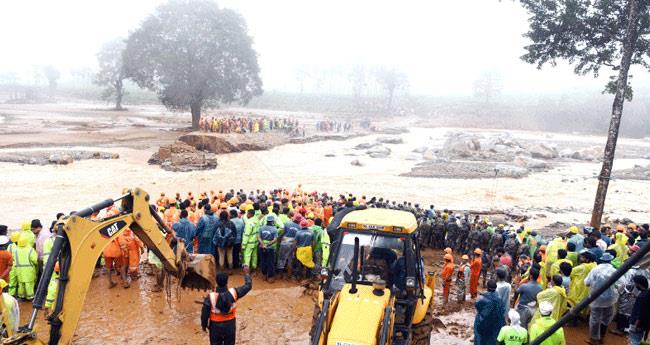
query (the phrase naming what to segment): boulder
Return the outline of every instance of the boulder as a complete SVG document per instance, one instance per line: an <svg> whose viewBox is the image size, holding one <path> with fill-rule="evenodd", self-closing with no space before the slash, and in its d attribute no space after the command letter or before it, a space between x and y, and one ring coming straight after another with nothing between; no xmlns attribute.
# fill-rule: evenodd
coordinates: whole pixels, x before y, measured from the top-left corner
<svg viewBox="0 0 650 345"><path fill-rule="evenodd" d="M362 143L355 146L354 149L361 150L367 150L373 147L380 145L379 143Z"/></svg>
<svg viewBox="0 0 650 345"><path fill-rule="evenodd" d="M496 173L498 177L503 177L520 178L524 177L528 175L529 171L528 169L510 165L505 165L501 164L496 166Z"/></svg>
<svg viewBox="0 0 650 345"><path fill-rule="evenodd" d="M517 166L522 168L538 170L547 169L549 168L549 166L545 161L524 156L518 156L514 159L513 163Z"/></svg>
<svg viewBox="0 0 650 345"><path fill-rule="evenodd" d="M572 154L571 158L579 160L588 161L594 161L598 160L602 158L603 152L602 148L596 147L590 147L592 148L588 148L582 149L577 151Z"/></svg>
<svg viewBox="0 0 650 345"><path fill-rule="evenodd" d="M387 147L379 145L374 147L367 151L366 152L370 157L375 158L384 158L388 157L391 153L392 151Z"/></svg>
<svg viewBox="0 0 650 345"><path fill-rule="evenodd" d="M217 167L217 161L216 154L198 150L194 147L182 141L178 141L170 145L165 145L160 147L158 152L154 153L149 160L149 164L159 164L165 170L178 172L213 169Z"/></svg>
<svg viewBox="0 0 650 345"><path fill-rule="evenodd" d="M424 153L427 151L427 147L425 146L421 146L423 147L419 147L412 150L412 152L417 153L423 154Z"/></svg>
<svg viewBox="0 0 650 345"><path fill-rule="evenodd" d="M406 156L406 160L410 160L415 161L422 159L422 155L415 153L411 153Z"/></svg>
<svg viewBox="0 0 650 345"><path fill-rule="evenodd" d="M326 154L323 156L328 157L336 157L336 155L331 153L327 153L329 154Z"/></svg>
<svg viewBox="0 0 650 345"><path fill-rule="evenodd" d="M423 154L423 159L431 161L438 159L438 156L436 150L431 149L427 149Z"/></svg>
<svg viewBox="0 0 650 345"><path fill-rule="evenodd" d="M73 158L71 155L64 153L57 153L53 154L48 157L48 161L50 164L65 165L73 163Z"/></svg>
<svg viewBox="0 0 650 345"><path fill-rule="evenodd" d="M533 158L546 159L553 159L558 157L559 155L556 149L548 146L542 143L538 143L528 148L528 151Z"/></svg>
<svg viewBox="0 0 650 345"><path fill-rule="evenodd" d="M350 164L354 166L358 166L360 167L364 165L357 159L356 159L352 161L351 162Z"/></svg>
<svg viewBox="0 0 650 345"><path fill-rule="evenodd" d="M392 136L390 137L381 137L377 138L377 142L383 144L403 144L403 139L400 137L396 137Z"/></svg>
<svg viewBox="0 0 650 345"><path fill-rule="evenodd" d="M442 150L445 154L450 155L462 157L469 157L477 153L481 150L480 138L476 136L472 135L468 135L460 133L454 133L448 137L443 146Z"/></svg>

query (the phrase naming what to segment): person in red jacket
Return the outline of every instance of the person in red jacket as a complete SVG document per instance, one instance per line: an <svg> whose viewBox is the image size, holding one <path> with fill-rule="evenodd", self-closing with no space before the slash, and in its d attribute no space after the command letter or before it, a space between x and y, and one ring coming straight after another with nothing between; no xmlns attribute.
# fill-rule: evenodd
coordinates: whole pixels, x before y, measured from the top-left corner
<svg viewBox="0 0 650 345"><path fill-rule="evenodd" d="M455 266L453 262L453 258L451 254L444 254L444 265L441 274L443 281L443 300L445 304L448 303L448 299L450 291L451 284Z"/></svg>
<svg viewBox="0 0 650 345"><path fill-rule="evenodd" d="M482 260L481 258L482 254L482 250L477 247L474 251L474 258L470 266L470 281L469 285L471 298L474 299L478 296L478 286L482 265Z"/></svg>

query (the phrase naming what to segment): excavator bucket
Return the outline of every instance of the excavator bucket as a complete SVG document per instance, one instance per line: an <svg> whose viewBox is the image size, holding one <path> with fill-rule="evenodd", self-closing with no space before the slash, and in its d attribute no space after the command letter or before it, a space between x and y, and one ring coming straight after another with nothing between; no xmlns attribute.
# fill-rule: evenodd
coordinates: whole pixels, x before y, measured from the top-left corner
<svg viewBox="0 0 650 345"><path fill-rule="evenodd" d="M185 274L181 279L181 287L184 288L204 290L214 290L216 283L216 265L214 257L212 255L202 254L188 254L186 261L187 266L186 269Z"/></svg>

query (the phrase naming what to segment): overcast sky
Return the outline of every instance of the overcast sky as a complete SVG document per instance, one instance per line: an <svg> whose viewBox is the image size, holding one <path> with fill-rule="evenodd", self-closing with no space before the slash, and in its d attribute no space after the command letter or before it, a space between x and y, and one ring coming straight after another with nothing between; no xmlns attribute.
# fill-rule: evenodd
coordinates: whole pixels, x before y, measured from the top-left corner
<svg viewBox="0 0 650 345"><path fill-rule="evenodd" d="M295 88L295 70L301 66L324 67L359 64L396 66L408 72L411 92L431 94L471 94L472 83L483 70L499 71L504 78L505 93L532 93L602 87L605 81L574 75L568 66L539 70L519 60L527 40L521 36L527 29L526 14L515 1L479 0L417 1L351 1L337 0L323 1L289 0L221 0L219 6L235 9L246 18L259 58L266 90ZM118 0L106 1L84 0L0 1L0 72L11 70L31 71L34 65L52 64L65 72L84 66L95 67L95 54L103 43L119 36L126 36L163 1L153 0ZM635 78L635 82L642 82L644 78Z"/></svg>

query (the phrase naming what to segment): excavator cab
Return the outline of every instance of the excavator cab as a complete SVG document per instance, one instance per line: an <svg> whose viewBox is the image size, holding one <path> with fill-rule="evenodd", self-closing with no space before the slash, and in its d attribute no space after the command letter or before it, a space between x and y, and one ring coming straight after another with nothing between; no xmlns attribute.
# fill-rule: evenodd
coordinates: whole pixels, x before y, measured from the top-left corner
<svg viewBox="0 0 650 345"><path fill-rule="evenodd" d="M310 336L313 345L328 344L336 345L343 344L415 344L419 345L428 344L431 331L433 327L432 314L435 280L433 275L425 276L423 263L420 252L417 222L413 214L403 211L380 209L365 209L351 212L341 221L332 244L328 267L323 268L321 274L325 278L321 284Z"/></svg>
<svg viewBox="0 0 650 345"><path fill-rule="evenodd" d="M153 206L149 205L150 197L146 192L138 188L124 190L123 195L115 199L108 199L76 212L61 220L55 225L56 235L49 259L45 264L36 290L30 322L17 334L8 339L2 339L2 344L69 344L72 340L97 261L106 246L128 228L159 258L166 272L176 277L181 287L205 290L212 290L215 286L216 268L213 255L188 254L183 244L177 241L171 230L167 228ZM33 331L37 314L43 307L52 273L58 261L60 269L60 277L53 311L48 317L50 328L49 338L45 341ZM99 220L90 219L92 215L106 208L119 205L119 211L107 218Z"/></svg>

